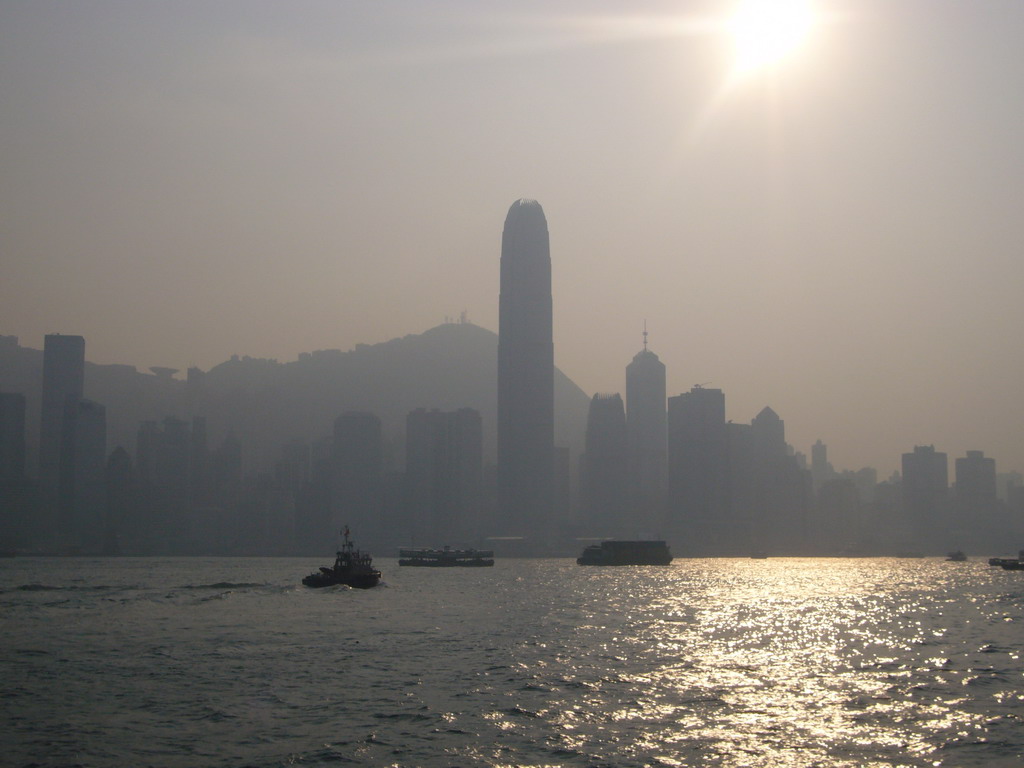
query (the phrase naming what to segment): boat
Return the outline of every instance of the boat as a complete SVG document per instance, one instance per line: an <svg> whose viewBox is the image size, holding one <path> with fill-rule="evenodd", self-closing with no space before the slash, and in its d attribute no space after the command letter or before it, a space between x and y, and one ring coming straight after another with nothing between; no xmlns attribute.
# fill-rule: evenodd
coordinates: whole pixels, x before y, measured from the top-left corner
<svg viewBox="0 0 1024 768"><path fill-rule="evenodd" d="M948 553L947 557L947 561L958 562L963 562L967 560L967 557L963 551L957 550Z"/></svg>
<svg viewBox="0 0 1024 768"><path fill-rule="evenodd" d="M373 567L371 555L355 547L350 538L348 526L342 531L343 541L341 549L336 552L336 559L332 567L321 566L318 571L303 578L302 583L306 586L314 588L341 585L363 589L374 587L380 582L381 572Z"/></svg>
<svg viewBox="0 0 1024 768"><path fill-rule="evenodd" d="M669 565L673 559L665 540L605 540L600 543L587 546L577 560L577 565Z"/></svg>
<svg viewBox="0 0 1024 768"><path fill-rule="evenodd" d="M1005 570L1024 570L1024 560L1020 559L1005 559L1000 562L1000 566Z"/></svg>
<svg viewBox="0 0 1024 768"><path fill-rule="evenodd" d="M442 549L426 549L404 548L399 550L399 566L436 567L489 567L494 565L493 550L455 549L446 546Z"/></svg>

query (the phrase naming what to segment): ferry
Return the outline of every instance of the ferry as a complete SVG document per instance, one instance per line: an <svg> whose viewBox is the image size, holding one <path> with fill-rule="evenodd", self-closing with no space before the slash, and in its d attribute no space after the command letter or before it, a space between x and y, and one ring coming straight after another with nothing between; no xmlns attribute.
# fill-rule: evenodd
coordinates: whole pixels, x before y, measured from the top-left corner
<svg viewBox="0 0 1024 768"><path fill-rule="evenodd" d="M399 549L399 566L436 567L490 567L494 565L493 550L455 549L446 546L442 549L426 549L404 548Z"/></svg>
<svg viewBox="0 0 1024 768"><path fill-rule="evenodd" d="M321 566L318 571L303 578L302 583L306 586L315 588L340 585L363 589L374 587L380 582L381 572L373 567L371 555L356 548L350 538L348 526L342 531L343 541L342 548L336 552L336 559L332 567Z"/></svg>
<svg viewBox="0 0 1024 768"><path fill-rule="evenodd" d="M673 559L665 540L606 540L598 544L587 546L577 560L577 565L669 565Z"/></svg>

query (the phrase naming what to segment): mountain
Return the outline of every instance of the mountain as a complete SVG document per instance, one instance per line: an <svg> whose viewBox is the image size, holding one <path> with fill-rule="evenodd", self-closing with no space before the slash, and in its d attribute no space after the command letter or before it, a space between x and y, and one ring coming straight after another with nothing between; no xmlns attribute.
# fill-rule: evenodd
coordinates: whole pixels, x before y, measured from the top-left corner
<svg viewBox="0 0 1024 768"><path fill-rule="evenodd" d="M151 375L126 365L85 365L85 396L107 406L109 449L122 444L133 453L139 422L170 417L206 416L211 447L231 431L242 443L247 470L268 469L286 443L295 440L311 441L331 435L334 418L348 410L372 411L381 418L389 456L397 467L404 463L404 428L407 412L419 407L449 410L466 407L479 409L483 420L486 459L493 462L496 450L496 406L497 334L469 323L446 323L424 332L373 345L358 345L351 351L325 350L300 354L298 361L288 362L236 356L206 372L192 371L187 382L171 378L165 370ZM21 391L28 397L29 444L37 442L43 352L20 347L12 337L0 337L0 391ZM566 376L555 369L556 445L569 446L574 456L581 450L590 398Z"/></svg>

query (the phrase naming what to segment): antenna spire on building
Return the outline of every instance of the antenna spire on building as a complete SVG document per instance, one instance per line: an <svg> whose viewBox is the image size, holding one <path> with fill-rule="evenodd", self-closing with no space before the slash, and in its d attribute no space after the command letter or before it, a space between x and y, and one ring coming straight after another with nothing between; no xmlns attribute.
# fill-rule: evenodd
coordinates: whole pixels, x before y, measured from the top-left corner
<svg viewBox="0 0 1024 768"><path fill-rule="evenodd" d="M647 339L648 333L646 324L646 320L645 318L643 328L643 348L646 353L648 344Z"/></svg>

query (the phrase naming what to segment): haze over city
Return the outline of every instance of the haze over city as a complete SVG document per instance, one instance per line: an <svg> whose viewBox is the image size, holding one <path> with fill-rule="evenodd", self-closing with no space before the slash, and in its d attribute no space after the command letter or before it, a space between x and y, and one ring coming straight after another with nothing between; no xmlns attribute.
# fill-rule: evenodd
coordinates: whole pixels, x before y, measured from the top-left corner
<svg viewBox="0 0 1024 768"><path fill-rule="evenodd" d="M528 196L543 203L551 238L555 364L588 393L624 391L623 368L642 345L643 323L667 371L670 396L702 383L725 391L728 418L747 423L768 404L786 421L786 440L803 452L822 437L837 468L876 467L884 477L914 445L932 444L952 457L980 448L1004 471L1023 469L1020 332L1022 325L1022 122L1024 5L1002 2L819 2L806 36L778 61L738 73L736 37L728 24L733 2L505 4L174 3L0 3L0 204L4 210L0 272L0 331L38 349L46 333L82 334L90 362L207 369L236 354L292 361L302 352L374 343L424 330L463 312L478 325L497 331L499 240L508 203Z"/></svg>

